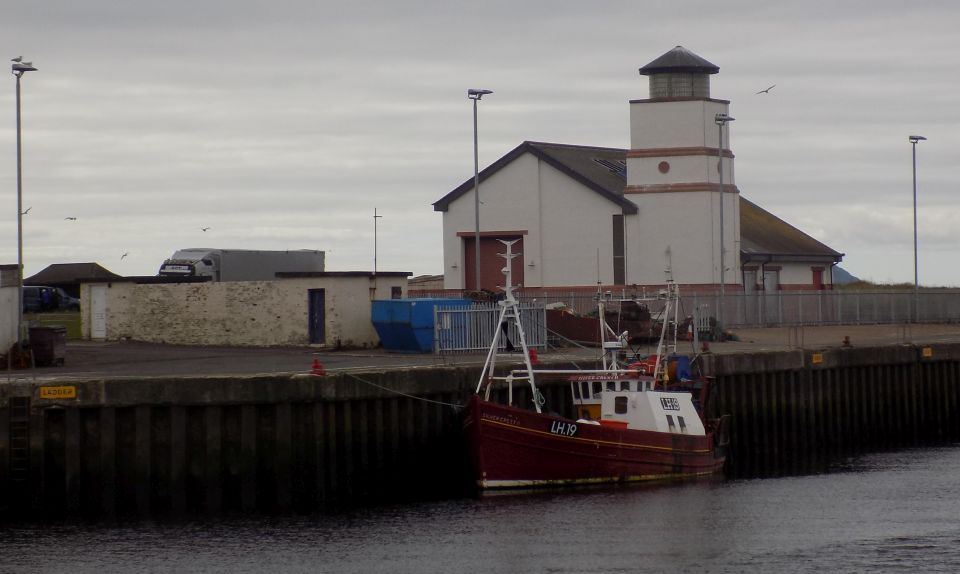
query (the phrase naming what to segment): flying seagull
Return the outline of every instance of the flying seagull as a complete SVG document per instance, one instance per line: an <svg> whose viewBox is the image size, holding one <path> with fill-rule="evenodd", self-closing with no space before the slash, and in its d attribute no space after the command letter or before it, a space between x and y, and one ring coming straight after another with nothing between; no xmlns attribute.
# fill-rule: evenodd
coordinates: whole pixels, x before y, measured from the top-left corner
<svg viewBox="0 0 960 574"><path fill-rule="evenodd" d="M125 252L121 257L121 261L122 260L129 255L129 252Z"/></svg>
<svg viewBox="0 0 960 574"><path fill-rule="evenodd" d="M26 209L26 210L22 212L22 215L27 215L30 211L32 208L32 206L31 206Z"/></svg>
<svg viewBox="0 0 960 574"><path fill-rule="evenodd" d="M75 221L77 220L77 217L65 217L64 219L66 220Z"/></svg>
<svg viewBox="0 0 960 574"><path fill-rule="evenodd" d="M768 93L769 93L771 89L775 88L775 84L774 84L765 89L759 91L755 94Z"/></svg>
<svg viewBox="0 0 960 574"><path fill-rule="evenodd" d="M205 232L209 230L210 229L212 228L209 227L204 227L200 229L204 232Z"/></svg>
<svg viewBox="0 0 960 574"><path fill-rule="evenodd" d="M19 56L12 59L10 60L13 62L20 63L22 60L22 56Z"/></svg>

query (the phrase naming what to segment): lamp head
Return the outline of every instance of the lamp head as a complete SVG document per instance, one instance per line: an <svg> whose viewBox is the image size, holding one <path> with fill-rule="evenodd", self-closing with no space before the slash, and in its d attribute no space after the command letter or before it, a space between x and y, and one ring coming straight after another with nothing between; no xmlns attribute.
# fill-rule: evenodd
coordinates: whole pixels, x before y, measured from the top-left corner
<svg viewBox="0 0 960 574"><path fill-rule="evenodd" d="M37 71L37 68L33 66L31 62L14 62L12 65L12 73L17 75L21 75L25 72L32 71Z"/></svg>
<svg viewBox="0 0 960 574"><path fill-rule="evenodd" d="M719 125L730 122L736 119L726 114L721 113L715 115L715 122Z"/></svg>
<svg viewBox="0 0 960 574"><path fill-rule="evenodd" d="M479 100L485 95L494 93L490 90L480 89L468 89L467 93L469 98L475 100Z"/></svg>
<svg viewBox="0 0 960 574"><path fill-rule="evenodd" d="M923 136L915 135L912 135L908 136L910 143L915 144L919 142L920 141L924 141L928 139Z"/></svg>

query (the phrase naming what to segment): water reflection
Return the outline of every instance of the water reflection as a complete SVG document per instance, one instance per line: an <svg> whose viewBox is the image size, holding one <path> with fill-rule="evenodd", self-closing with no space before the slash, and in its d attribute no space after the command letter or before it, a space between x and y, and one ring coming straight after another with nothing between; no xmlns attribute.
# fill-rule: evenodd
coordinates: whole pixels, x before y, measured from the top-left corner
<svg viewBox="0 0 960 574"><path fill-rule="evenodd" d="M958 571L960 563L960 448L951 447L871 455L844 460L835 473L774 479L756 479L663 485L636 485L400 505L332 515L262 519L231 519L197 522L147 522L113 525L55 525L6 527L2 532L2 570L18 572L249 572L493 572L771 572Z"/></svg>

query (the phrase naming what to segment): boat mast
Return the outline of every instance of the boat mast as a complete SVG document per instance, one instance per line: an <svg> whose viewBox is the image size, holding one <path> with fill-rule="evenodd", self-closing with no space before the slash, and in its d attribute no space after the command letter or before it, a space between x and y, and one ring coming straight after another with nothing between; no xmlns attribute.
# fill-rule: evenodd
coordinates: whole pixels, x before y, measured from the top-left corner
<svg viewBox="0 0 960 574"><path fill-rule="evenodd" d="M665 303L662 313L662 322L660 338L658 343L654 373L655 382L667 383L667 377L666 368L668 356L676 352L676 344L679 307L679 292L678 287L673 280L668 278L666 289L663 293L665 297ZM668 341L668 329L671 322L673 323L672 342Z"/></svg>
<svg viewBox="0 0 960 574"><path fill-rule="evenodd" d="M518 240L507 241L503 240L497 240L506 246L506 253L499 255L505 259L505 265L502 270L505 277L505 286L498 287L504 291L504 298L497 302L501 309L490 347L480 377L476 391L478 394L486 383L489 394L489 385L495 379L494 372L501 335L505 336L511 323L515 326L526 370L524 375L516 375L514 371L504 378L510 386L511 390L513 381L519 379L527 379L531 388L532 398L536 412L540 413L543 399L536 386L533 368L520 315L519 303L513 293L514 286L512 282L512 260L522 254L512 252L512 247Z"/></svg>

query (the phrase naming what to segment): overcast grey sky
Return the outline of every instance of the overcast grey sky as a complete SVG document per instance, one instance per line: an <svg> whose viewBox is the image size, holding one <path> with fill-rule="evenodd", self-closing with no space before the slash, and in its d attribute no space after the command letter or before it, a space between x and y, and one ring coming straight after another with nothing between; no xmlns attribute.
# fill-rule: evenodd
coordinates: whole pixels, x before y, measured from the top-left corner
<svg viewBox="0 0 960 574"><path fill-rule="evenodd" d="M322 249L330 270L372 270L375 207L378 214L378 269L426 274L442 273L441 216L430 204L473 175L472 109L465 90L473 86L496 91L480 103L480 162L482 168L525 140L628 148L629 99L647 98L647 81L636 69L680 44L721 67L712 80L712 96L731 100L731 146L736 156L736 179L742 195L846 255L842 266L859 277L879 281L913 281L911 133L929 138L918 146L920 278L922 284L960 286L960 206L957 199L960 3L953 1L603 1L587 2L546 1L214 1L6 0L0 27L0 55L23 56L40 69L23 77L23 179L25 273L30 276L51 263L95 261L122 275L155 274L162 260L178 248ZM0 263L16 263L15 79L8 75L0 104ZM754 94L775 83L769 94Z"/></svg>

